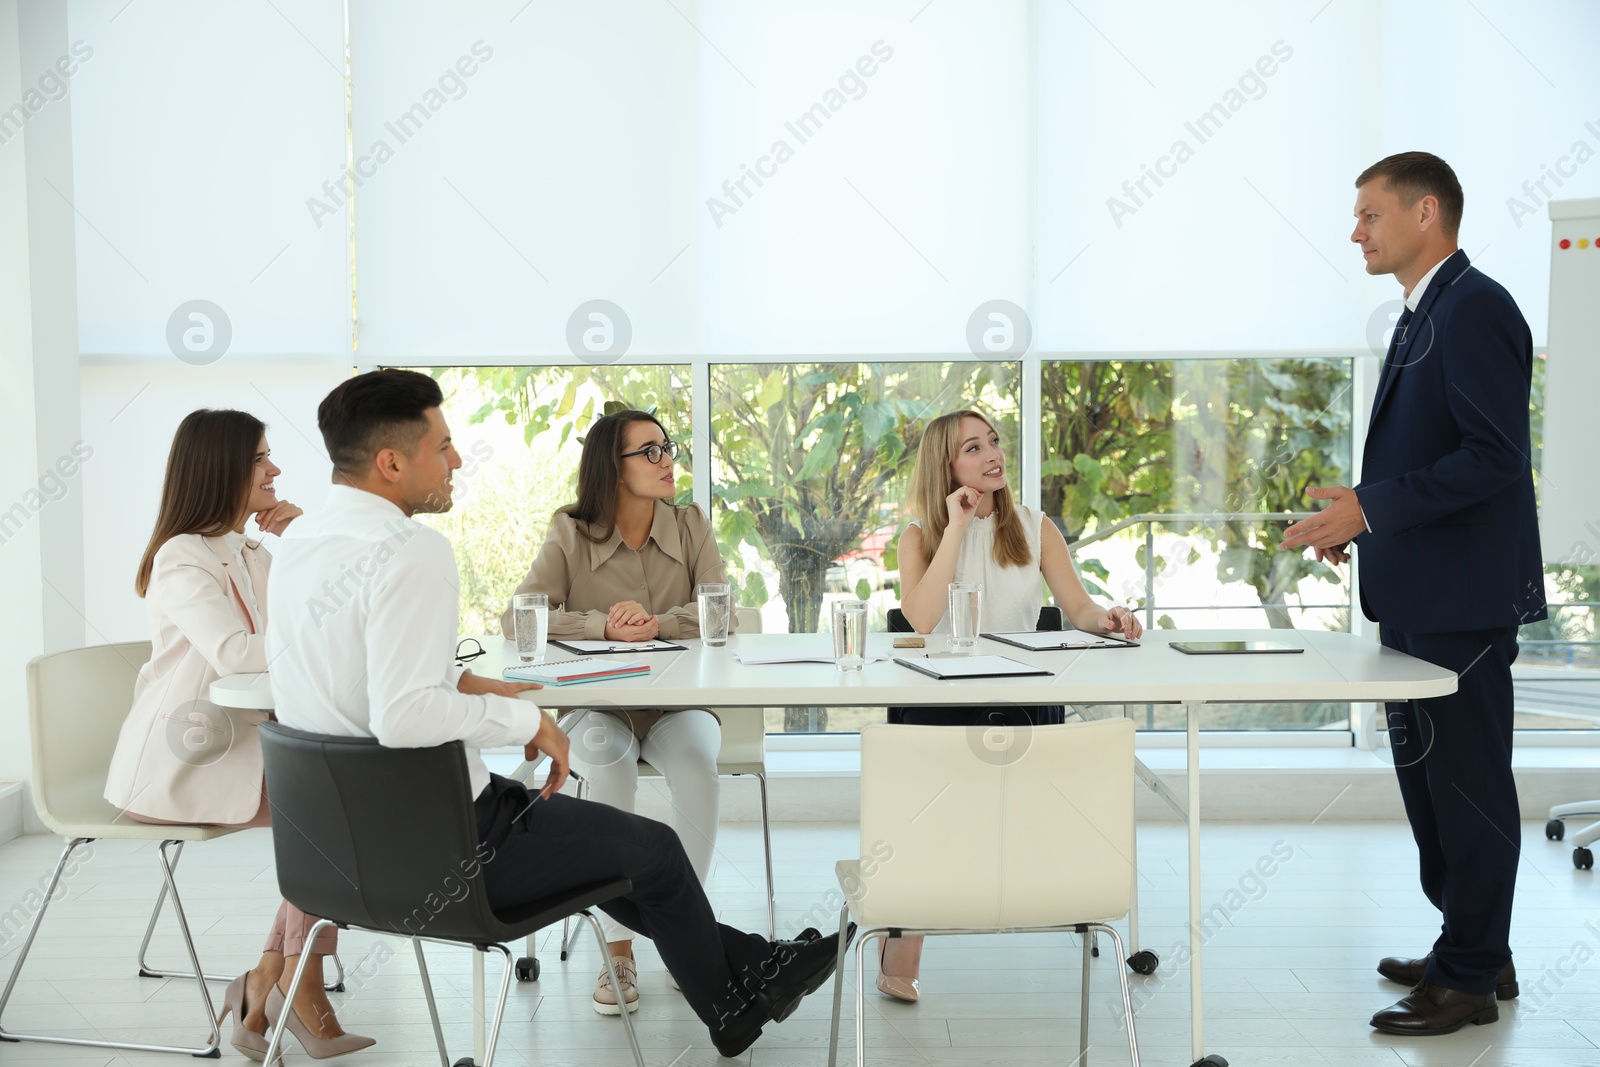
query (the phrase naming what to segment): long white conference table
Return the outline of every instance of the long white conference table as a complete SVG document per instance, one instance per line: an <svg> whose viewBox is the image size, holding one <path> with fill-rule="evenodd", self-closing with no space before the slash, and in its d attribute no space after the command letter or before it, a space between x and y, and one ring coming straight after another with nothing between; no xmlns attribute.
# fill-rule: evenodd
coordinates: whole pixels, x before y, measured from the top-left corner
<svg viewBox="0 0 1600 1067"><path fill-rule="evenodd" d="M828 640L817 635L734 635L725 647L711 648L696 640L681 641L686 650L627 654L651 664L649 675L562 687L548 687L528 695L543 707L759 708L794 705L835 707L999 704L1022 705L1183 705L1186 711L1186 793L1180 796L1139 761L1135 771L1187 824L1192 1054L1195 1067L1212 1067L1227 1061L1204 1053L1203 1020L1200 836L1199 715L1207 704L1389 701L1442 696L1456 691L1456 674L1349 634L1298 630L1147 631L1140 647L1033 652L988 639L980 640L978 653L1003 655L1048 671L1048 675L947 681L927 676L894 662L894 657L936 656L946 650L946 638L930 634L926 649L890 649L891 634L869 634L868 651L889 655L857 672L839 672L831 663L741 664L734 654L737 648L792 646L799 642ZM211 688L211 701L223 706L271 710L272 702L267 675L236 675L219 679ZM1301 654L1187 656L1167 646L1176 641L1238 640L1269 640L1304 648ZM503 638L483 638L486 655L469 664L475 672L494 677L517 660L514 649ZM1130 953L1139 954L1137 876L1129 926ZM551 660L570 656L552 647Z"/></svg>

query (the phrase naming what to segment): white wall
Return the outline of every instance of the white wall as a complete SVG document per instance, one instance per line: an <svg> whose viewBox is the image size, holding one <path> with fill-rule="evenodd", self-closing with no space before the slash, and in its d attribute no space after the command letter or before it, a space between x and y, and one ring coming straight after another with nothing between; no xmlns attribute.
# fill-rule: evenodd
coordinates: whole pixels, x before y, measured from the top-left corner
<svg viewBox="0 0 1600 1067"><path fill-rule="evenodd" d="M149 634L144 605L133 590L134 575L155 519L166 455L174 429L185 414L199 407L230 407L246 410L265 421L273 460L284 470L278 481L279 497L311 510L325 497L331 470L315 424L315 407L332 387L349 375L349 367L325 362L310 364L261 363L210 368L187 367L172 361L173 365L85 366L81 375L84 437L95 447L95 458L82 469L87 539L91 549L85 558L86 613L90 643L143 639Z"/></svg>

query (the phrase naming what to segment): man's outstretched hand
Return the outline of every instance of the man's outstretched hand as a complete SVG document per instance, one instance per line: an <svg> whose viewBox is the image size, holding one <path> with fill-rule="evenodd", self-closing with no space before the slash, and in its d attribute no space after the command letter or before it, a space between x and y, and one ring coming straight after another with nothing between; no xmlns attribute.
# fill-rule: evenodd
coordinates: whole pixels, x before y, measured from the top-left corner
<svg viewBox="0 0 1600 1067"><path fill-rule="evenodd" d="M1327 507L1317 514L1293 524L1287 529L1279 546L1281 551L1310 546L1316 550L1316 557L1320 562L1344 563L1349 561L1348 543L1368 528L1355 490L1340 486L1330 488L1312 487L1307 490L1308 497L1330 501Z"/></svg>

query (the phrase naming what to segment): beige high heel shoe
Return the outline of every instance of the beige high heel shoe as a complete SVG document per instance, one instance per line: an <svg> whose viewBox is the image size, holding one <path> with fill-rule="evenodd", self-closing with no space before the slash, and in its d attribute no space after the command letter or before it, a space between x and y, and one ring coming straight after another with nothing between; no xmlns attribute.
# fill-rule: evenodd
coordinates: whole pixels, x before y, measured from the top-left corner
<svg viewBox="0 0 1600 1067"><path fill-rule="evenodd" d="M299 1042L306 1053L314 1059L327 1059L372 1046L376 1043L374 1038L348 1032L336 1038L320 1038L313 1035L295 1012L289 1008L285 1026ZM279 988L275 984L267 997L265 1008L270 1025L276 1026L279 1018L286 1009L286 1002Z"/></svg>
<svg viewBox="0 0 1600 1067"><path fill-rule="evenodd" d="M910 976L886 974L885 963L888 947L894 939L886 937L881 939L879 973L876 984L879 991L889 996L907 1003L916 1003L919 999L919 979L916 973L921 967L919 965Z"/></svg>
<svg viewBox="0 0 1600 1067"><path fill-rule="evenodd" d="M246 973L234 979L226 989L223 1000L224 1006L218 1020L219 1024L232 1013L234 1017L234 1025L229 1039L230 1043L238 1052L256 1061L264 1061L269 1045L268 1037L245 1028L243 1022L247 1009L246 1001Z"/></svg>

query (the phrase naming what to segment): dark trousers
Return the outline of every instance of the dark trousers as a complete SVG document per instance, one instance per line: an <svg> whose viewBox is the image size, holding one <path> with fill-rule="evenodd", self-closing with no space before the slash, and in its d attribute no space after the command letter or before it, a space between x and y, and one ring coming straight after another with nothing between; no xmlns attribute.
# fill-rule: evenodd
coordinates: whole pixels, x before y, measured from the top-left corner
<svg viewBox="0 0 1600 1067"><path fill-rule="evenodd" d="M1510 669L1518 654L1515 628L1437 634L1405 634L1381 627L1382 644L1458 673L1458 691L1448 696L1386 704L1391 747L1403 800L1419 851L1421 883L1426 896L1443 914L1442 926L1424 981L1471 994L1493 993L1496 976L1510 960L1509 935L1520 846L1520 812L1512 770L1513 689Z"/></svg>
<svg viewBox="0 0 1600 1067"><path fill-rule="evenodd" d="M713 1029L748 1004L748 990L774 952L766 938L719 924L674 830L665 824L605 805L558 795L538 801L519 783L495 774L475 803L480 840L494 852L482 865L490 906L505 911L577 886L618 877L632 880L633 891L600 907L605 913L654 941L662 959L698 1017Z"/></svg>

